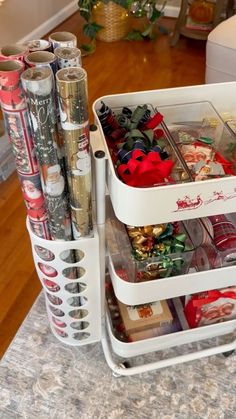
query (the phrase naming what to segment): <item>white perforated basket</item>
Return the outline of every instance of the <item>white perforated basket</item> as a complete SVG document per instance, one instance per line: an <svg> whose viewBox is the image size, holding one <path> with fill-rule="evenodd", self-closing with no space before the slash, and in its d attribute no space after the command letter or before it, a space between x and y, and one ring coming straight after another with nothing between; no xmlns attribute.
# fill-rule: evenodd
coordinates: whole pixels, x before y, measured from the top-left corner
<svg viewBox="0 0 236 419"><path fill-rule="evenodd" d="M101 337L101 300L100 277L99 254L99 238L96 226L94 226L94 236L91 238L82 238L78 240L70 241L51 241L40 238L32 232L27 218L27 228L30 236L34 261L36 270L43 287L49 321L52 332L60 341L69 345L79 346L99 341ZM78 260L74 263L65 261L71 256L76 254Z"/></svg>

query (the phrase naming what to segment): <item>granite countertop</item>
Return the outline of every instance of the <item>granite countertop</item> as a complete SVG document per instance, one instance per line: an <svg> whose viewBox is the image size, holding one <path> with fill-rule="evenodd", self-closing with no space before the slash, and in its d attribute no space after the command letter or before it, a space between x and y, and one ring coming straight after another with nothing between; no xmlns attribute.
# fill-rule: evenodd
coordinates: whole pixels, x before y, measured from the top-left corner
<svg viewBox="0 0 236 419"><path fill-rule="evenodd" d="M43 295L41 294L22 325L0 364L0 419L14 419L18 418L31 419L96 419L100 418L113 419L141 418L146 419L200 419L232 419L236 417L236 355L225 358L222 354L180 365L129 377L123 377L115 378L105 360L100 342L79 348L66 346L58 341L52 334L48 325ZM141 362L141 356L136 361Z"/></svg>

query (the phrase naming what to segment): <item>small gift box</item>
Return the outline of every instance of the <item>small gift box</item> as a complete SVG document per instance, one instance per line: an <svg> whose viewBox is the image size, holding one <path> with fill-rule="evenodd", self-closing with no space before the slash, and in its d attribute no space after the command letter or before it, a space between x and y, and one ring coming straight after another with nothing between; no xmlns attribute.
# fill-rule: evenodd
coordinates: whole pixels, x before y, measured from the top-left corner
<svg viewBox="0 0 236 419"><path fill-rule="evenodd" d="M179 104L172 106L164 106L157 109L163 116L163 122L166 126L173 140L178 148L182 158L188 166L192 180L198 181L235 175L236 173L235 157L236 153L236 143L234 134L221 118L210 102L205 102Z"/></svg>
<svg viewBox="0 0 236 419"><path fill-rule="evenodd" d="M123 324L124 324L126 334L133 333L149 329L150 328L157 327L171 323L173 319L167 303L165 300L140 305L132 306L126 305L118 301L118 305L120 312Z"/></svg>
<svg viewBox="0 0 236 419"><path fill-rule="evenodd" d="M109 317L113 332L116 338L124 342L134 342L155 337L177 332L183 330L182 320L178 316L175 305L171 299L137 306L128 306L118 301L115 295L110 279L109 275L106 275L105 285L106 293L106 300Z"/></svg>
<svg viewBox="0 0 236 419"><path fill-rule="evenodd" d="M161 125L163 118L160 112L155 112L152 106L147 104L143 105L110 109L103 101L100 108L97 112L106 140L111 157L117 176L126 184L133 187L146 187L162 185L172 183L177 183L190 180L186 166L182 164L174 147L173 147L168 134L162 129Z"/></svg>
<svg viewBox="0 0 236 419"><path fill-rule="evenodd" d="M229 287L224 289L207 291L190 296L184 309L184 312L188 322L189 326L193 328L197 327L230 320L236 318L236 287Z"/></svg>

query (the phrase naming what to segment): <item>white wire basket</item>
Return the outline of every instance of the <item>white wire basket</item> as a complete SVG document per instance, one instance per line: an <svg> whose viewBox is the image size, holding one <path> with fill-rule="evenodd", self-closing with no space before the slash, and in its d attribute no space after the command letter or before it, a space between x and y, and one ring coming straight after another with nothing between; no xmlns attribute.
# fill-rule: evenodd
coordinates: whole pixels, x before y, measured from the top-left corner
<svg viewBox="0 0 236 419"><path fill-rule="evenodd" d="M66 344L74 346L79 346L99 341L101 338L101 300L100 277L99 252L99 238L96 226L94 226L94 236L72 241L51 241L43 239L37 236L32 232L27 218L27 227L31 241L33 257L37 273L43 287L46 303L47 312L50 325L52 332L58 340Z"/></svg>

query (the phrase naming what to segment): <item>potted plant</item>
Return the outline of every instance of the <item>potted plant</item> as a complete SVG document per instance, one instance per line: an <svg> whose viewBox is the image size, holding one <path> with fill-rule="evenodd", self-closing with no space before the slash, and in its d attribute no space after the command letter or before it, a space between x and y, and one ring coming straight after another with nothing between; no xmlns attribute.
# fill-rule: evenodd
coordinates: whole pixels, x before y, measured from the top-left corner
<svg viewBox="0 0 236 419"><path fill-rule="evenodd" d="M135 1L131 0L79 0L78 3L80 15L85 19L86 23L84 24L83 31L86 36L92 40L89 44L81 45L80 48L91 54L95 48L95 38L109 42L122 39L134 40L149 39L153 39L155 36L153 29L157 25L160 18L164 13L165 2L160 6L157 2L157 0L139 0ZM134 22L135 17L139 23L142 17L142 26L140 27L136 25L130 27L130 16ZM167 33L166 29L159 25L158 28L162 33Z"/></svg>
<svg viewBox="0 0 236 419"><path fill-rule="evenodd" d="M159 23L160 19L164 14L164 10L166 2L165 0L162 4L159 4L157 0L138 0L136 1L132 1L130 8L130 14L133 18L132 30L127 35L126 39L132 40L155 39L157 34L155 30L156 29L164 34L168 33L167 29Z"/></svg>

